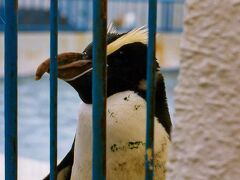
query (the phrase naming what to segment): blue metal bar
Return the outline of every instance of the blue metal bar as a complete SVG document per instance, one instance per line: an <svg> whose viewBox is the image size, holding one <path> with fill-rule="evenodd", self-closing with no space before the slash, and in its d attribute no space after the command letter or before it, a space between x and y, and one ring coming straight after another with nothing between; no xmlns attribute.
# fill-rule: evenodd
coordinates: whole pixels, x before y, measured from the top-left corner
<svg viewBox="0 0 240 180"><path fill-rule="evenodd" d="M172 31L172 30L174 27L173 23L174 11L174 3L168 3L168 31Z"/></svg>
<svg viewBox="0 0 240 180"><path fill-rule="evenodd" d="M94 0L93 7L93 84L93 88L92 92L93 94L93 158L92 180L106 180L106 40L107 6L107 0Z"/></svg>
<svg viewBox="0 0 240 180"><path fill-rule="evenodd" d="M17 110L18 112L17 103L17 40L18 42L17 35L17 20L18 0L6 0L5 3L5 42L4 40L5 46L5 70L4 83L5 91L4 89L5 97L4 105L5 109L5 180L17 180L17 163L18 147L17 134L18 130L17 125Z"/></svg>
<svg viewBox="0 0 240 180"><path fill-rule="evenodd" d="M156 24L157 2L157 0L149 0L148 19L148 28L149 26L148 41L147 62L147 112L146 133L146 142L145 163L145 179L148 180L152 180L154 175L154 124L155 102L155 92L156 88L155 77L155 46Z"/></svg>
<svg viewBox="0 0 240 180"><path fill-rule="evenodd" d="M71 18L75 19L79 17L77 17L73 18L74 11L71 9L74 9L74 7L72 7L73 0L67 0L68 2L67 1L65 5L66 5L65 9L68 10L64 12L66 12L65 17L68 21L68 24L73 24L73 22ZM78 14L80 14L79 12Z"/></svg>
<svg viewBox="0 0 240 180"><path fill-rule="evenodd" d="M84 19L84 24L86 27L86 28L90 27L88 26L90 18L89 17L89 9L90 1L83 1L82 6L84 7L83 16L85 20Z"/></svg>
<svg viewBox="0 0 240 180"><path fill-rule="evenodd" d="M58 68L57 59L58 39L58 0L51 0L50 9L50 60L51 58L50 67L50 179L52 180L56 180L57 178L57 126L57 86L58 88L57 80Z"/></svg>
<svg viewBox="0 0 240 180"><path fill-rule="evenodd" d="M164 31L168 31L168 26L169 22L167 21L169 21L168 16L169 12L168 14L168 1L164 1L163 3L162 1L161 10L161 29Z"/></svg>

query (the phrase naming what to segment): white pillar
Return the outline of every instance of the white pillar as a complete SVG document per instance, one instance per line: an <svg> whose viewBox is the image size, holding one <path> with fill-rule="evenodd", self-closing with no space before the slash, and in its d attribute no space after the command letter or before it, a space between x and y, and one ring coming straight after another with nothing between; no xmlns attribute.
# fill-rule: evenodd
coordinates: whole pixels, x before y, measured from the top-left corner
<svg viewBox="0 0 240 180"><path fill-rule="evenodd" d="M179 82L176 89L176 111L175 115L176 119L176 125L173 130L171 151L169 155L169 161L168 180L236 180L240 179L240 0L186 0L186 7L184 32L181 44L182 56L180 70Z"/></svg>

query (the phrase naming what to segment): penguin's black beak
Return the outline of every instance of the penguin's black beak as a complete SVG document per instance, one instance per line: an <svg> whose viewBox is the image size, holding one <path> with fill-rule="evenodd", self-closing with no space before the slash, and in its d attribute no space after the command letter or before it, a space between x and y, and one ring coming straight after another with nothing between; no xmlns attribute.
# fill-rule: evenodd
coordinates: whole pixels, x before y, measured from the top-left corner
<svg viewBox="0 0 240 180"><path fill-rule="evenodd" d="M69 53L65 53L59 54L57 58L58 62L58 77L63 80L66 81L71 81L79 77L92 70L92 61L85 58L84 54L80 53L68 52ZM42 75L46 72L48 72L49 74L50 68L50 59L48 59L39 65L35 74L35 79L37 80L41 79Z"/></svg>

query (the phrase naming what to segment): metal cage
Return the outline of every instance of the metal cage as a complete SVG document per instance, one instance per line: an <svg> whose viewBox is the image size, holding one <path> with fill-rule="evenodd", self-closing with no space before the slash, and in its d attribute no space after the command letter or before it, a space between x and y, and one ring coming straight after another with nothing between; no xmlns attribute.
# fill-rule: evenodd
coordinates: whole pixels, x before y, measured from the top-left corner
<svg viewBox="0 0 240 180"><path fill-rule="evenodd" d="M100 17L106 17L107 7L107 0L100 0L86 1L82 0L81 3L87 3L90 8L94 10L86 12L85 16L93 19L83 26L77 27L73 30L93 29L93 105L93 175L93 179L106 179L106 146L106 93L106 86L105 82L106 78L106 32L107 18ZM22 24L18 24L17 17L22 7L21 2L18 10L18 0L8 0L4 3L0 1L0 9L4 6L4 10L5 42L5 77L4 75L5 98L5 180L17 180L17 138L18 134L17 125L17 51L17 43L18 31ZM138 2L145 4L143 8L148 7L148 12L146 15L148 18L149 38L148 42L147 85L147 104L146 149L153 151L153 129L154 125L153 120L154 88L154 76L153 65L155 50L155 38L156 30L169 30L172 28L173 18L169 13L171 14L174 2L181 2L183 1L163 0L162 1L152 0L147 1L140 0ZM50 177L52 180L56 179L57 151L57 57L57 44L58 30L61 29L61 23L58 27L59 17L65 11L61 11L62 5L67 2L63 0L51 0L50 9L50 55L51 59L50 74ZM147 157L146 152L145 163L145 179L153 179L153 159ZM157 19L159 2L162 2L162 13L170 16L169 20L162 18L161 26L157 26ZM116 0L110 0L109 5L119 2ZM78 2L73 0L67 0L71 2ZM130 1L125 0L124 2L129 3ZM98 49L103 49L103 51L98 51ZM58 2L60 6L58 7ZM171 3L171 8L169 7Z"/></svg>

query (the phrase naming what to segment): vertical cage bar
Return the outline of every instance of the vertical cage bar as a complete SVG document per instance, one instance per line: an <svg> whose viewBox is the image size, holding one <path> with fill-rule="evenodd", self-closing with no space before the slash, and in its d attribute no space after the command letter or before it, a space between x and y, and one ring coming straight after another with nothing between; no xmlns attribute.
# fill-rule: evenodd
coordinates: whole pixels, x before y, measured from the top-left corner
<svg viewBox="0 0 240 180"><path fill-rule="evenodd" d="M84 24L83 30L85 31L89 29L89 22L90 20L89 15L90 7L89 9L90 3L90 1L88 0L84 0L82 4L84 8L83 15L83 23L84 21L83 26Z"/></svg>
<svg viewBox="0 0 240 180"><path fill-rule="evenodd" d="M17 45L18 39L17 34L18 24L17 20L18 0L6 0L5 3L5 22L6 20L5 29L5 66L4 87L5 99L4 103L5 111L5 180L17 180L17 165L18 145L17 134L18 130L17 125L17 114L18 110L17 105L17 51Z"/></svg>
<svg viewBox="0 0 240 180"><path fill-rule="evenodd" d="M94 0L93 7L93 91L93 150L93 159L92 180L106 180L106 38L107 4L107 0Z"/></svg>
<svg viewBox="0 0 240 180"><path fill-rule="evenodd" d="M71 4L73 4L73 0L66 0L67 2L65 3L65 7L64 7L66 15L65 13L65 15L68 21L68 25L69 24L71 25L76 23L78 18L79 17L74 17L74 10L73 12L74 6Z"/></svg>
<svg viewBox="0 0 240 180"><path fill-rule="evenodd" d="M148 41L147 62L147 112L146 133L146 142L145 163L145 179L148 180L152 180L154 175L154 123L155 101L155 92L156 88L155 77L155 45L156 23L157 1L158 0L149 0L148 19L148 28L149 26Z"/></svg>
<svg viewBox="0 0 240 180"><path fill-rule="evenodd" d="M167 21L169 21L168 12L168 4L167 0L164 1L160 3L162 3L161 6L161 30L164 31L168 31L168 26L169 22Z"/></svg>
<svg viewBox="0 0 240 180"><path fill-rule="evenodd" d="M168 23L168 31L173 31L174 27L173 25L174 11L174 6L175 2L173 0L172 2L168 2L168 20L169 18Z"/></svg>
<svg viewBox="0 0 240 180"><path fill-rule="evenodd" d="M57 178L57 148L57 86L58 88L57 79L58 72L57 59L58 39L58 0L51 0L50 9L50 179L52 180L56 180Z"/></svg>

